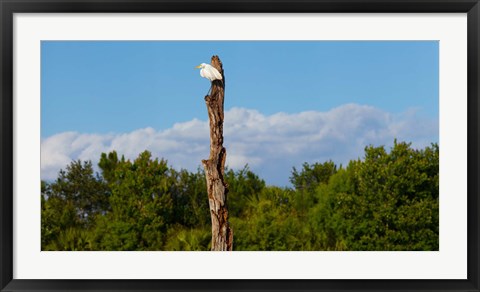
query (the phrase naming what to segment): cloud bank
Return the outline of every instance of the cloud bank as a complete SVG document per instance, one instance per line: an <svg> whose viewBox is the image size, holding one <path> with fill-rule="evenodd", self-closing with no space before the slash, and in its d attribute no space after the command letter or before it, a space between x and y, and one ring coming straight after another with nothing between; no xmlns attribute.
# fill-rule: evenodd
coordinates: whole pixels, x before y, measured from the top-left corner
<svg viewBox="0 0 480 292"><path fill-rule="evenodd" d="M233 108L225 112L224 136L224 145L227 150L227 166L234 169L243 168L246 164L269 184L284 186L288 184L288 180L293 166L300 167L303 162L323 162L330 159L339 164L345 164L350 160L362 157L365 145L382 145L391 146L395 137L400 141L412 142L413 146L420 148L438 141L438 120L419 117L414 109L400 114L389 113L374 107L355 104L346 104L326 112L310 111L292 114L280 113L265 115L256 110L241 108ZM41 145L41 178L47 180L56 179L58 172L73 160L90 160L96 165L102 152L116 151L128 159L134 159L141 151L150 150L154 157L166 158L169 164L177 169L183 168L194 171L201 165L201 160L209 156L209 129L207 120L194 119L190 121L174 124L171 128L160 131L150 128L139 129L128 133L114 134L89 134L73 132L65 132L53 135L42 140Z"/></svg>

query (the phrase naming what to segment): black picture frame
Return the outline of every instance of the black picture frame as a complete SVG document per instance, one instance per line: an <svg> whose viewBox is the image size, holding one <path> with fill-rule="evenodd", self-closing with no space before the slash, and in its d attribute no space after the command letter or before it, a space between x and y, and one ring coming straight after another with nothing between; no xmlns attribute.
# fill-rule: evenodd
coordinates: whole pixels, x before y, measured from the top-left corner
<svg viewBox="0 0 480 292"><path fill-rule="evenodd" d="M480 7L479 0L290 0L138 0L9 0L0 0L1 28L1 51L0 68L1 107L0 196L0 291L234 291L387 291L392 290L405 291L479 291L479 198L479 136L479 67L479 23ZM276 280L86 280L25 280L13 279L13 174L13 134L13 14L18 13L133 13L155 12L172 13L176 12L193 13L307 13L440 13L467 12L468 58L468 225L468 260L467 265L468 279L464 280Z"/></svg>

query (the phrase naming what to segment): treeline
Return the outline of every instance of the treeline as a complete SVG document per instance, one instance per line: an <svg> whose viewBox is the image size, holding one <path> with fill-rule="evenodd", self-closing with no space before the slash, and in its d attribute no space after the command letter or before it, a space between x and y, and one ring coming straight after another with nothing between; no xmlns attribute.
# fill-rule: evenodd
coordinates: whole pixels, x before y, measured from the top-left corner
<svg viewBox="0 0 480 292"><path fill-rule="evenodd" d="M228 200L230 222L234 232L234 250L316 250L439 250L439 147L435 144L420 150L413 149L409 144L395 142L389 152L383 147L366 147L363 159L351 161L346 167L338 166L331 161L303 165L302 169L293 169L290 178L293 188L269 186L247 167L238 171L226 170L225 177L229 187ZM168 166L164 159L153 159L146 150L133 161L119 157L116 152L102 153L99 163L100 174L94 172L91 162L74 161L60 172L56 181L49 183L42 181L41 200L42 211L41 226L43 250L170 250L205 251L210 249L210 218L204 173L200 169L196 172L178 171Z"/></svg>

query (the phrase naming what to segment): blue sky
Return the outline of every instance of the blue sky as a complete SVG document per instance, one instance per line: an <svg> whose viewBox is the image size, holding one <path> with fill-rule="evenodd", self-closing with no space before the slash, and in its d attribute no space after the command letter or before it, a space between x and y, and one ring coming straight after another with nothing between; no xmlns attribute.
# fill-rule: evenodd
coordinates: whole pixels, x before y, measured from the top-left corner
<svg viewBox="0 0 480 292"><path fill-rule="evenodd" d="M168 135L173 132L189 135L187 129L204 132L207 115L203 98L209 87L209 81L202 78L194 67L202 62L209 63L212 55L219 55L224 65L226 80L225 109L237 126L245 122L245 127L259 128L253 122L271 125L264 131L279 133L262 146L278 143L282 130L293 124L288 120L307 117L297 115L305 111L324 114L318 123L319 128L310 130L311 136L297 136L307 143L321 142L311 138L328 128L341 129L345 126L334 116L345 110L345 119L355 119L354 114L366 114L373 110L378 120L352 125L353 129L345 129L341 141L338 134L322 137L321 144L332 144L330 149L303 157L294 150L296 158L285 159L285 174L278 176L278 157L269 161L254 157L245 150L242 141L254 142L266 133L245 132L244 141L234 135L239 131L232 131L233 158L238 158L236 167L245 161L271 184L285 185L290 168L307 159L322 159L329 153L341 163L357 157L363 149L363 143L387 143L390 138L399 136L421 146L428 142L438 142L439 69L438 42L432 41L381 41L304 41L219 41L197 42L188 41L128 42L70 41L43 41L41 47L41 126L42 148L49 149L53 147L52 153L42 152L42 172L55 172L46 168L48 164L56 169L68 159L89 158L94 159L95 151L113 149L115 139L147 129L156 139L164 139L177 143L182 137ZM197 169L192 164L177 162L174 157L182 155L163 148L160 141L149 140L154 153L156 146L160 156L168 154L174 158L164 157L174 166ZM338 143L355 140L359 149L338 153ZM192 140L193 132L183 145L196 145L201 149L204 139ZM409 123L422 125L419 129L399 129ZM76 136L69 140L65 138L66 132ZM63 158L55 157L54 151L63 153ZM142 148L133 145L127 152ZM369 140L372 131L378 134ZM92 146L93 141L99 141L97 146ZM69 152L68 147L77 149Z"/></svg>

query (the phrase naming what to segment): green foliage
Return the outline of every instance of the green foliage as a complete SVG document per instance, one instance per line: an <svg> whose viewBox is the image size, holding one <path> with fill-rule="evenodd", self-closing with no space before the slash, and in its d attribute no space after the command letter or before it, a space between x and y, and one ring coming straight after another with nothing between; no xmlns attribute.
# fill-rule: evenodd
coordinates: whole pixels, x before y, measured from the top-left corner
<svg viewBox="0 0 480 292"><path fill-rule="evenodd" d="M438 230L439 226L438 207L439 202L438 179L439 165L438 146L434 145L423 150L415 150L405 143L396 142L390 153L387 153L383 147L366 147L365 152L365 158L363 162L358 161L350 163L348 170L353 187L350 191L331 196L337 203L334 210L343 220L343 226L336 231L347 243L346 248L352 250L438 250Z"/></svg>
<svg viewBox="0 0 480 292"><path fill-rule="evenodd" d="M227 198L229 213L231 217L240 217L244 211L248 201L258 197L259 193L265 188L265 182L262 180L248 168L247 164L243 169L236 172L232 170L227 170L225 173L225 180L228 186L228 200Z"/></svg>
<svg viewBox="0 0 480 292"><path fill-rule="evenodd" d="M234 250L257 250L261 251L272 250L303 250L308 249L310 243L309 236L309 227L302 222L303 218L295 208L295 204L291 204L296 200L296 192L275 187L264 188L258 197L252 197L247 206L244 218L232 218L232 224L234 227Z"/></svg>
<svg viewBox="0 0 480 292"><path fill-rule="evenodd" d="M76 244L72 243L73 235L67 236L65 232L79 234L95 225L96 216L106 213L109 209L109 190L100 177L94 176L93 171L92 164L89 162L74 161L66 167L66 171L60 170L58 179L52 183L41 182L42 198L41 202L42 212L41 224L42 236L42 249L49 250L71 250L79 248Z"/></svg>
<svg viewBox="0 0 480 292"><path fill-rule="evenodd" d="M210 213L208 203L208 199L205 174L202 170L199 170L195 173L191 173L185 170L178 172L171 170L175 177L174 178L175 182L172 186L173 201L174 207L173 214L174 218L174 222L190 228L195 227L209 227L210 221Z"/></svg>
<svg viewBox="0 0 480 292"><path fill-rule="evenodd" d="M298 191L304 189L310 191L314 189L322 183L327 184L331 176L337 172L337 167L332 161L328 161L322 164L320 163L309 164L304 162L302 170L299 173L294 166L290 180L291 182Z"/></svg>
<svg viewBox="0 0 480 292"><path fill-rule="evenodd" d="M118 161L115 155L102 155L99 165L109 178L108 185L111 191L110 201L111 211L105 214L105 218L99 219L96 241L100 250L157 250L162 248L166 231L169 225L174 223L172 191L175 182L174 178L167 165L166 161L156 159L152 161L150 152L144 151L133 162L123 159Z"/></svg>
<svg viewBox="0 0 480 292"><path fill-rule="evenodd" d="M195 229L187 229L181 226L175 226L168 230L167 241L164 250L175 251L201 251L210 250L211 246L211 232L209 228Z"/></svg>
<svg viewBox="0 0 480 292"><path fill-rule="evenodd" d="M246 166L239 171L227 170L224 176L229 188L228 199L230 222L234 232L234 250L439 250L439 147L435 144L420 150L413 149L410 144L396 142L389 152L383 147L366 146L364 159L351 161L346 167L338 167L331 161L310 164L304 163L301 170L293 168L291 177L292 189L269 186ZM153 159L148 151L143 152L132 162L114 152L100 154L100 174L94 175L91 162L74 161L59 173L58 179L51 183L42 182L42 250L144 250L197 251L210 249L211 227L205 176L201 169L194 173L184 170L177 171L168 166L165 160Z"/></svg>

